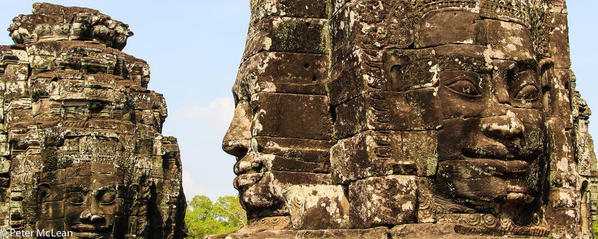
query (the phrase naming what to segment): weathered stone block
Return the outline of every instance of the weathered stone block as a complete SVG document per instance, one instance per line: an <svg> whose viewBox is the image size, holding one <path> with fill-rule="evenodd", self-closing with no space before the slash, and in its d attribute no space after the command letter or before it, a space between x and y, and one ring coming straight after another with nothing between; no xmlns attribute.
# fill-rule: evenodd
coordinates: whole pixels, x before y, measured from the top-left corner
<svg viewBox="0 0 598 239"><path fill-rule="evenodd" d="M280 52L311 53L322 54L326 52L327 42L326 31L327 33L327 20L319 19L294 18L290 17L270 17L250 28L248 35L245 51L243 57L244 60L262 51Z"/></svg>
<svg viewBox="0 0 598 239"><path fill-rule="evenodd" d="M549 104L547 107L551 116L561 118L563 121L565 129L571 129L573 126L573 121L571 96L570 69L554 69L554 76L548 79L550 81L551 89L549 93Z"/></svg>
<svg viewBox="0 0 598 239"><path fill-rule="evenodd" d="M66 41L61 44L54 63L60 69L67 69L80 70L85 72L94 73L98 72L110 74L117 74L115 73L121 69L117 69L119 63L119 59L118 55L125 55L122 53L119 54L108 48L102 45L97 45L81 44L80 42L72 41Z"/></svg>
<svg viewBox="0 0 598 239"><path fill-rule="evenodd" d="M252 233L269 230L273 231L284 230L290 228L290 216L273 216L271 217L266 217L258 219L259 220L249 221L247 225L235 231L234 235L238 235ZM214 236L210 238L219 238L218 236Z"/></svg>
<svg viewBox="0 0 598 239"><path fill-rule="evenodd" d="M369 177L375 177L400 174L403 175L410 175L431 176L435 174L437 161L436 150L437 139L436 132L432 131L413 132L377 131L365 131L347 139L341 140L331 148L331 155L330 159L331 163L333 179L337 182L342 183L346 183Z"/></svg>
<svg viewBox="0 0 598 239"><path fill-rule="evenodd" d="M315 173L295 172L276 171L272 171L272 173L279 184L280 183L283 187L287 187L291 185L314 184L320 184L325 185L332 184L332 182L330 174Z"/></svg>
<svg viewBox="0 0 598 239"><path fill-rule="evenodd" d="M281 156L275 155L272 161L271 169L278 171L301 172L326 173L330 173L330 165L326 162L311 162L305 161L300 158L292 157Z"/></svg>
<svg viewBox="0 0 598 239"><path fill-rule="evenodd" d="M434 176L436 173L438 158L437 148L438 144L438 135L436 130L432 130L430 131L412 131L402 132L402 144L404 153L407 160L415 163L417 170L417 176Z"/></svg>
<svg viewBox="0 0 598 239"><path fill-rule="evenodd" d="M550 25L555 29L551 32L548 47L548 51L551 55L551 59L553 59L555 68L560 69L569 69L571 65L570 55L568 27L567 16L566 12L562 12L560 13L554 13L550 15Z"/></svg>
<svg viewBox="0 0 598 239"><path fill-rule="evenodd" d="M224 235L209 237L211 239L260 239L264 238L273 239L319 239L323 238L336 239L388 239L387 233L389 229L382 227L379 228L361 229L341 229L319 230L266 230L250 233L235 233Z"/></svg>
<svg viewBox="0 0 598 239"><path fill-rule="evenodd" d="M3 174L8 174L10 171L11 161L5 157L0 157L0 175Z"/></svg>
<svg viewBox="0 0 598 239"><path fill-rule="evenodd" d="M252 15L250 21L253 23L257 22L267 17L273 16L286 17L318 18L327 18L328 1L322 0L263 0L261 1L255 0L250 1L250 6Z"/></svg>
<svg viewBox="0 0 598 239"><path fill-rule="evenodd" d="M326 185L298 185L287 188L283 195L289 211L293 229L330 229L349 228L349 203L346 197L342 186Z"/></svg>
<svg viewBox="0 0 598 239"><path fill-rule="evenodd" d="M256 113L253 120L252 129L253 136L287 137L291 138L314 139L323 140L332 138L332 121L326 96L305 95L291 94L265 93L259 93L254 98L252 104Z"/></svg>
<svg viewBox="0 0 598 239"><path fill-rule="evenodd" d="M353 227L358 228L365 228L383 225L394 225L415 222L417 217L417 192L416 178L412 176L388 176L386 177L374 177L357 181L349 186L349 199L351 207L350 219Z"/></svg>
<svg viewBox="0 0 598 239"><path fill-rule="evenodd" d="M550 198L548 200L550 204L550 207L554 208L565 209L574 209L577 205L577 199L581 196L579 192L572 188L553 188L550 192L548 197Z"/></svg>
<svg viewBox="0 0 598 239"><path fill-rule="evenodd" d="M423 48L447 44L480 44L477 34L480 32L475 30L479 27L476 21L480 18L478 13L464 11L440 11L436 12L431 12L426 15L421 23L416 27L415 40L415 48ZM451 24L450 28L445 27Z"/></svg>
<svg viewBox="0 0 598 239"><path fill-rule="evenodd" d="M448 223L424 223L420 224L415 224L399 225L394 227L389 231L392 239L406 238L410 239L429 238L456 239L478 239L482 238L487 239L514 238L521 238L523 237L531 239L535 239L548 238L542 235L492 235L492 232L482 236L480 232L476 232L476 230L481 231L485 230L492 231L492 229L485 228L469 228L458 224ZM546 231L542 228L532 229L531 234ZM515 234L520 228L511 227L509 233Z"/></svg>
<svg viewBox="0 0 598 239"><path fill-rule="evenodd" d="M381 49L387 47L407 48L413 44L415 36L414 31L415 20L413 11L411 5L408 1L400 0L383 1L383 2L373 0L355 1L341 1L332 2L336 10L333 13L332 17L330 21L331 27L332 49L332 65L335 66L338 64L343 65L348 63L342 59L347 59L349 55L354 54L359 50L365 50L364 54L372 58L380 57L382 52ZM362 59L366 62L371 59Z"/></svg>
<svg viewBox="0 0 598 239"><path fill-rule="evenodd" d="M363 95L353 99L336 107L336 115L337 119L335 123L337 138L345 138L351 135L368 130L429 130L436 129L440 126L441 112L439 109L438 102L434 99L436 92L433 88L422 89L405 92L374 92Z"/></svg>
<svg viewBox="0 0 598 239"><path fill-rule="evenodd" d="M485 53L490 57L494 59L500 59L517 61L534 59L534 54L532 44L531 33L528 28L520 24L496 20L486 19L482 21L484 30L480 41L489 44L492 49Z"/></svg>
<svg viewBox="0 0 598 239"><path fill-rule="evenodd" d="M550 172L549 182L552 187L571 187L577 184L577 179L575 175L577 174L574 159L574 153L573 151L574 147L571 133L565 129L565 125L562 119L552 117L547 119L546 124L547 130L549 133L547 138L547 142L551 150L549 158Z"/></svg>
<svg viewBox="0 0 598 239"><path fill-rule="evenodd" d="M330 147L333 145L332 141L320 140L294 139L286 138L255 137L257 144L263 147L260 153L269 154L273 154L274 158L271 163L271 169L275 171L291 171L302 172L325 173L330 172L330 166L329 153Z"/></svg>
<svg viewBox="0 0 598 239"><path fill-rule="evenodd" d="M246 60L241 64L234 88L235 92L240 92L241 88L249 94L254 94L262 92L281 93L313 94L326 95L326 90L323 84L327 79L328 60L326 56L321 54L293 53L267 52L261 52Z"/></svg>
<svg viewBox="0 0 598 239"><path fill-rule="evenodd" d="M331 70L330 82L327 83L327 90L331 101L331 105L338 105L365 93L377 90L371 83L379 82L382 77L382 70L371 66L365 66L363 62L358 59L365 57L360 50L356 50L355 54L351 55L344 59L344 63L332 67Z"/></svg>
<svg viewBox="0 0 598 239"><path fill-rule="evenodd" d="M547 213L547 219L551 228L551 234L552 238L557 238L561 239L568 238L575 238L579 235L580 227L580 223L579 210L574 208L572 209L564 209L556 208L554 209L548 209L546 215Z"/></svg>
<svg viewBox="0 0 598 239"><path fill-rule="evenodd" d="M432 223L436 222L435 199L434 200L435 190L435 184L433 179L425 177L416 177L417 193L417 223Z"/></svg>
<svg viewBox="0 0 598 239"><path fill-rule="evenodd" d="M579 174L585 176L589 176L593 175L598 174L597 170L598 164L596 161L596 157L594 149L594 144L590 134L588 130L588 122L585 120L578 120L574 127L576 148L575 153L575 157L579 160L578 169Z"/></svg>
<svg viewBox="0 0 598 239"><path fill-rule="evenodd" d="M1 143L0 144L0 156L9 156L10 154L10 146L8 142L3 142Z"/></svg>

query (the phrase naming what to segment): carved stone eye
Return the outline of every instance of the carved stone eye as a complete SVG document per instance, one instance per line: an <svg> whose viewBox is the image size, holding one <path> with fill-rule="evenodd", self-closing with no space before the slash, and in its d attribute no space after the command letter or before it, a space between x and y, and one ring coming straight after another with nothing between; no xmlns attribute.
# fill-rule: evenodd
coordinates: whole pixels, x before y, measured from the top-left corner
<svg viewBox="0 0 598 239"><path fill-rule="evenodd" d="M111 190L109 190L107 191L101 192L99 196L99 200L100 204L105 205L109 205L114 203L116 199L116 192Z"/></svg>
<svg viewBox="0 0 598 239"><path fill-rule="evenodd" d="M458 94L471 97L476 97L481 96L481 93L477 86L470 81L466 79L461 79L453 82L447 85L448 89Z"/></svg>
<svg viewBox="0 0 598 239"><path fill-rule="evenodd" d="M523 87L517 93L515 97L517 99L528 101L533 101L538 99L540 94L539 90L536 86L532 85L527 85Z"/></svg>
<svg viewBox="0 0 598 239"><path fill-rule="evenodd" d="M84 197L83 193L79 192L69 192L67 196L67 201L70 203L74 205L82 205L84 201Z"/></svg>

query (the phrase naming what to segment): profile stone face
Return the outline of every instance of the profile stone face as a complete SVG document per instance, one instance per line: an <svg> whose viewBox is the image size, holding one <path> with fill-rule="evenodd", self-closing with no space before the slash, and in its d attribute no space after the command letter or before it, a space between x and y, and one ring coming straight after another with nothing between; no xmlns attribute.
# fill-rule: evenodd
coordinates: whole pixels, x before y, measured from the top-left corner
<svg viewBox="0 0 598 239"><path fill-rule="evenodd" d="M231 238L502 238L508 237L545 238L592 238L591 223L595 216L597 167L591 138L587 130L589 109L575 88L575 79L570 69L566 8L564 0L553 0L389 1L328 1L311 0L292 3L282 1L251 1L252 14L246 48L233 91L238 106L223 144L224 150L237 157L235 186L249 215L249 225L227 236Z"/></svg>
<svg viewBox="0 0 598 239"><path fill-rule="evenodd" d="M33 14L17 16L8 30L16 45L0 46L0 69L2 109L0 135L1 144L0 175L0 229L14 229L20 231L50 230L73 233L71 238L183 238L186 232L184 221L185 199L182 189L180 155L176 138L161 135L162 126L167 115L165 100L162 95L147 89L150 77L149 67L146 62L121 52L132 33L125 24L92 9L37 3L33 5Z"/></svg>

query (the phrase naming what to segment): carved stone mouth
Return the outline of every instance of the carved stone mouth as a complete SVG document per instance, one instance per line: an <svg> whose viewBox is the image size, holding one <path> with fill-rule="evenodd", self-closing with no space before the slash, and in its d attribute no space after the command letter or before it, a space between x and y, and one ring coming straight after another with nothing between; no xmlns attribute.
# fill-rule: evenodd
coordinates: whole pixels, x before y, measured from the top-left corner
<svg viewBox="0 0 598 239"><path fill-rule="evenodd" d="M97 233L91 232L76 232L73 234L75 237L76 238L88 238L99 239L104 238L104 237Z"/></svg>
<svg viewBox="0 0 598 239"><path fill-rule="evenodd" d="M90 233L96 232L100 232L105 231L109 229L109 227L105 226L99 226L88 224L78 224L72 227L72 229L76 232L92 232Z"/></svg>
<svg viewBox="0 0 598 239"><path fill-rule="evenodd" d="M516 174L527 174L530 169L530 163L522 160L508 159L481 158L467 158L463 161L465 161L473 165L481 167L488 169L494 169L498 176L501 174L507 174L511 175Z"/></svg>
<svg viewBox="0 0 598 239"><path fill-rule="evenodd" d="M234 186L237 190L245 189L250 187L253 185L257 184L262 178L264 174L265 173L248 173L246 174L241 174L236 177L233 182Z"/></svg>
<svg viewBox="0 0 598 239"><path fill-rule="evenodd" d="M521 160L511 160L487 158L471 158L463 156L459 158L440 162L440 170L462 179L471 179L489 177L495 177L503 179L526 179L531 170L531 166L529 162Z"/></svg>
<svg viewBox="0 0 598 239"><path fill-rule="evenodd" d="M509 192L506 197L506 201L513 202L530 203L534 200L534 197L526 193Z"/></svg>
<svg viewBox="0 0 598 239"><path fill-rule="evenodd" d="M472 148L463 148L462 153L465 157L478 158L490 158L494 159L511 160L519 157L515 153L511 152L507 147L501 144L489 144L487 145L483 145Z"/></svg>
<svg viewBox="0 0 598 239"><path fill-rule="evenodd" d="M245 156L237 161L234 166L234 171L236 175L241 175L246 174L257 173L261 172L262 168L263 168L261 164L257 161L255 155L251 154L246 154Z"/></svg>

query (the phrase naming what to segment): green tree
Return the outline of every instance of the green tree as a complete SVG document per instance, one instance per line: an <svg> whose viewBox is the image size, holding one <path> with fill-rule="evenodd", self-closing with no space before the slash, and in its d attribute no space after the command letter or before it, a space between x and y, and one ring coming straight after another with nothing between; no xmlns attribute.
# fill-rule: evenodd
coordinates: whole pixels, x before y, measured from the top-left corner
<svg viewBox="0 0 598 239"><path fill-rule="evenodd" d="M238 197L232 196L225 196L219 197L217 201L213 203L207 196L196 196L188 204L185 220L189 233L188 238L198 239L210 235L227 234L245 225L246 225L246 213L240 204Z"/></svg>

